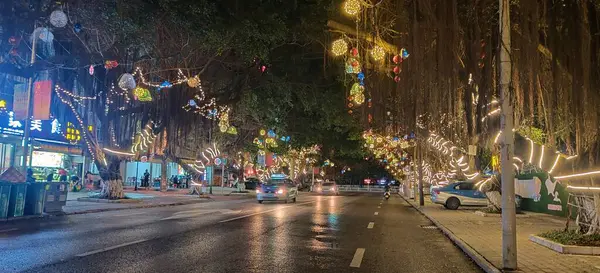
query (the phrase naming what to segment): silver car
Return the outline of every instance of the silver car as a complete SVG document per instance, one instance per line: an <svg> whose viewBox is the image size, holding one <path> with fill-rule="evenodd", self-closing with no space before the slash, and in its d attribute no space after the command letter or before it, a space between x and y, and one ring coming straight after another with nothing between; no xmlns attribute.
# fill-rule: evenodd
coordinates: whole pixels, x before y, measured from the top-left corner
<svg viewBox="0 0 600 273"><path fill-rule="evenodd" d="M338 188L335 182L325 182L316 187L316 191L317 193L324 194L331 194L338 195L339 193Z"/></svg>

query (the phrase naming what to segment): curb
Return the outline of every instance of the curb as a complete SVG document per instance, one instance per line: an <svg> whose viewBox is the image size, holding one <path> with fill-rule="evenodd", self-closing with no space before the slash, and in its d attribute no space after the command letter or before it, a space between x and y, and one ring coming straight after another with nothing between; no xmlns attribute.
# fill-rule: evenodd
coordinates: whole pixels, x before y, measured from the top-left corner
<svg viewBox="0 0 600 273"><path fill-rule="evenodd" d="M405 197L400 195L401 198L427 218L442 231L447 238L448 238L466 254L483 270L488 273L502 273L502 271L497 268L480 254L465 242L436 220L426 214L418 207L409 202Z"/></svg>
<svg viewBox="0 0 600 273"><path fill-rule="evenodd" d="M148 208L163 207L178 206L192 204L202 203L206 202L204 198L203 202L199 202L196 200L192 200L184 202L169 203L163 204L153 204L136 206L119 208L110 208L96 209L81 211L69 212L65 212L57 214L53 214L56 216L69 215L73 215L93 213L103 212L110 211L117 211L124 210L139 209Z"/></svg>

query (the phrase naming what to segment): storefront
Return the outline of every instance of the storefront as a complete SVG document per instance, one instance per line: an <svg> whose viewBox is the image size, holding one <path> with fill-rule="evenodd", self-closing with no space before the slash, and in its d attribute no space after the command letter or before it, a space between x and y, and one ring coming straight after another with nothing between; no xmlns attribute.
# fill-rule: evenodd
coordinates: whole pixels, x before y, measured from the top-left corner
<svg viewBox="0 0 600 273"><path fill-rule="evenodd" d="M151 185L155 185L155 181L160 181L161 178L162 164L159 160L154 160L145 162L139 161L127 162L122 165L122 174L123 172L126 179L126 185L131 186L135 186L134 181L140 182L143 177L145 172L148 171L152 182ZM185 175L185 171L177 164L173 162L169 162L166 164L167 170L167 178L170 179L174 176L178 176Z"/></svg>
<svg viewBox="0 0 600 273"><path fill-rule="evenodd" d="M79 137L69 140L61 123L56 119L50 120L32 120L30 127L30 131L32 139L28 163L28 166L32 168L34 172L34 177L39 181L46 181L46 177L49 172L55 172L62 167L67 171L69 176L74 175L81 176L82 167L84 160ZM25 123L21 121L17 121L13 119L14 113L0 107L0 171L3 171L12 166L22 166L23 160L23 149L22 145ZM70 128L72 132L80 132L70 123L64 128Z"/></svg>
<svg viewBox="0 0 600 273"><path fill-rule="evenodd" d="M78 146L67 143L61 143L54 141L51 142L43 139L34 139L33 144L33 149L31 155L31 160L30 167L34 172L34 176L37 181L46 181L49 174L53 174L52 181L59 181L59 170L64 169L67 173L68 177L75 176L82 178L83 172L83 165L85 158L80 147Z"/></svg>

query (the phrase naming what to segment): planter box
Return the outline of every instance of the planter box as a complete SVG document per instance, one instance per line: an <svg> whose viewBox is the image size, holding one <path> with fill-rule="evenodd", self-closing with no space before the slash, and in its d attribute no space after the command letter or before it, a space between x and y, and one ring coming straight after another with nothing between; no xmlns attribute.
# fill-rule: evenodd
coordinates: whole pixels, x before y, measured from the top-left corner
<svg viewBox="0 0 600 273"><path fill-rule="evenodd" d="M564 254L587 255L600 255L600 247L583 246L565 245L552 241L548 239L533 235L530 235L529 240L546 247L557 252Z"/></svg>

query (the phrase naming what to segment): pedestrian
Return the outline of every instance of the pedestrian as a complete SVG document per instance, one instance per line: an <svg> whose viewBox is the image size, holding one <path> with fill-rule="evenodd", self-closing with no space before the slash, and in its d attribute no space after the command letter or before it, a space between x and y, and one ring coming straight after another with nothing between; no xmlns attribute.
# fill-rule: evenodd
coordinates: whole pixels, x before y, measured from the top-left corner
<svg viewBox="0 0 600 273"><path fill-rule="evenodd" d="M173 176L173 183L175 188L179 188L179 181L178 176Z"/></svg>
<svg viewBox="0 0 600 273"><path fill-rule="evenodd" d="M61 168L58 173L59 175L59 182L67 182L68 178L67 177L67 171L65 169Z"/></svg>
<svg viewBox="0 0 600 273"><path fill-rule="evenodd" d="M54 174L51 172L47 175L46 180L48 182L53 182L53 178Z"/></svg>
<svg viewBox="0 0 600 273"><path fill-rule="evenodd" d="M147 188L149 187L150 175L147 169L146 169L143 176L142 187L146 187Z"/></svg>
<svg viewBox="0 0 600 273"><path fill-rule="evenodd" d="M29 169L28 167L27 172L26 182L30 183L34 183L35 182L35 178L33 176L33 171L30 167Z"/></svg>

